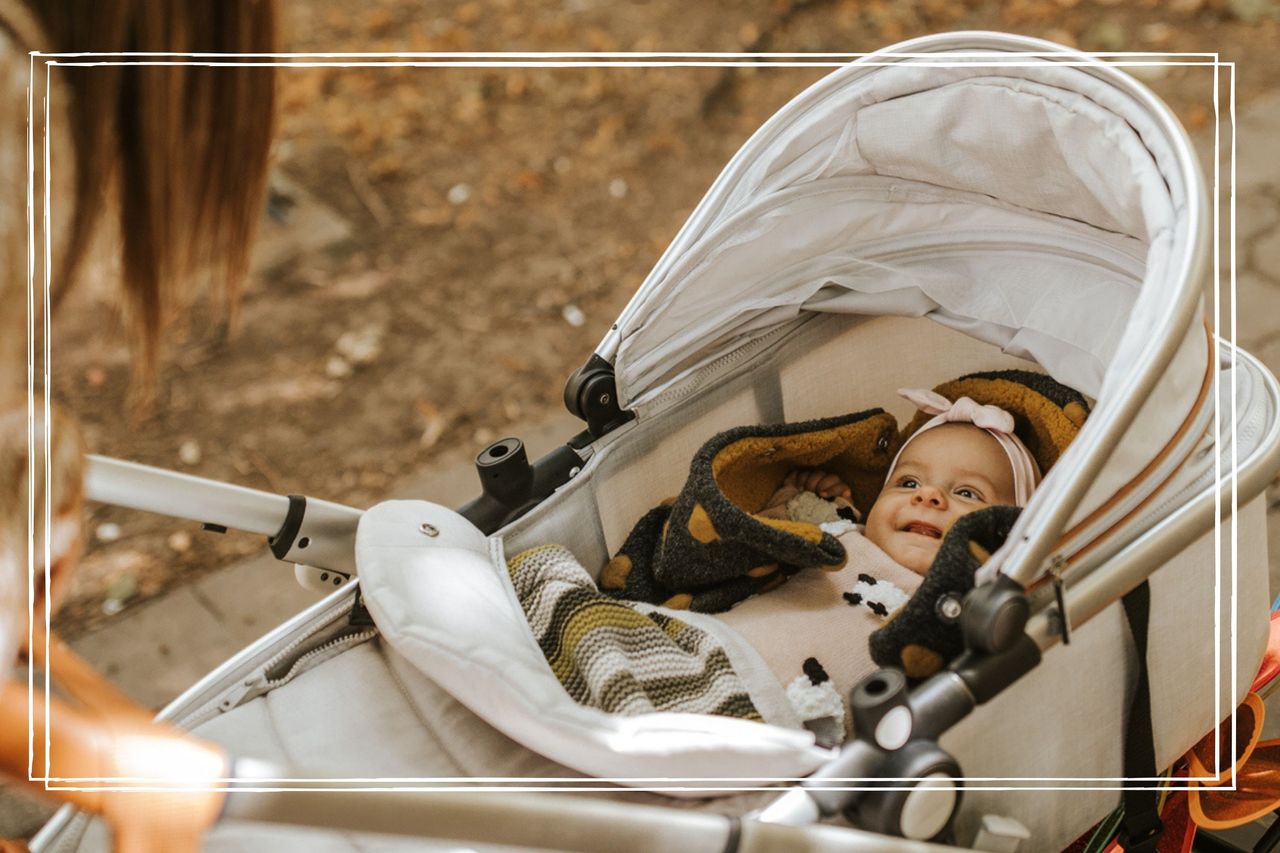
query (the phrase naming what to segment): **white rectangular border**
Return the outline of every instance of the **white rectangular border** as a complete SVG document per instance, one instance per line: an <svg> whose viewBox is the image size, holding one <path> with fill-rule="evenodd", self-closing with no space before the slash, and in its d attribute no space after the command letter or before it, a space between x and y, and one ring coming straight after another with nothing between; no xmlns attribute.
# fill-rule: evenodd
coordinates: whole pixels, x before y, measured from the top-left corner
<svg viewBox="0 0 1280 853"><path fill-rule="evenodd" d="M45 393L43 438L45 451L45 476L48 483L50 461L49 402L51 346L50 325L51 240L50 231L51 214L49 193L50 183L49 121L50 71L53 65L89 67L125 65L153 66L194 65L213 67L373 67L460 67L469 68L536 67L558 68L577 67L720 67L746 66L815 67L840 68L853 59L864 59L872 54L861 53L801 54L777 53L591 52L523 53L490 52L484 53L282 53L242 54L186 53L47 53L35 51L30 53L30 78L28 86L28 225L29 247L28 270L28 333L29 451L34 451L34 349L35 337L34 292L34 224L32 199L34 190L33 127L35 119L33 96L35 77L34 62L39 56L45 66L45 95L43 100L45 123L43 128L44 198L43 213L44 235L44 261L43 376ZM1230 321L1231 365L1235 368L1236 314L1235 190L1236 186L1235 62L1221 62L1217 53L1124 52L1077 54L1088 59L1081 61L1064 60L1059 52L1008 52L974 51L946 54L951 57L990 58L995 59L1053 57L1053 65L1072 66L1094 65L1093 60L1121 57L1182 57L1189 61L1114 61L1107 64L1119 67L1203 65L1214 67L1215 152L1213 192L1213 211L1214 333L1216 338L1221 327L1220 306L1220 249L1219 220L1220 125L1218 68L1229 68L1229 114L1231 141L1229 232L1230 241L1229 266L1231 300ZM360 778L338 779L325 777L313 779L255 779L254 783L271 782L307 782L328 783L316 788L322 790L419 790L582 791L619 790L611 786L584 786L571 784L574 780L521 777ZM42 782L47 791L174 790L172 783L161 787L147 787L146 783L158 780L139 777L50 777L49 701L46 694L43 708L45 723L45 764L43 777L34 774L34 674L28 673L28 700L29 782ZM966 783L973 781L1024 781L1028 782L1087 781L1136 781L1157 782L1165 777L1138 777L960 777L966 787L975 790L1007 791L1018 790L1190 790L1195 786L1179 787L1155 785L1139 786L977 786ZM1221 582L1221 488L1223 481L1220 454L1216 454L1214 537L1215 547L1215 678L1218 688L1215 692L1215 716L1221 717L1221 631L1220 620ZM1043 61L1007 61L984 63L938 61L939 53L916 54L885 51L878 56L932 60L923 62L866 62L865 65L878 66L906 64L945 67L971 66L986 67L1026 67L1050 64ZM1232 512L1230 529L1231 539L1231 674L1232 696L1236 691L1237 626L1236 579L1238 536L1236 512ZM776 786L756 786L694 787L665 784L661 786L628 787L634 790L662 792L697 790L708 791L780 791ZM285 787L273 787L257 784L241 787L233 777L213 781L228 783L227 787L206 784L191 786L190 790L282 791L309 787L295 784ZM1235 441L1236 395L1234 385L1231 390L1232 486L1232 506L1238 501L1238 448ZM49 524L51 520L50 497L46 488L44 512L45 522L44 563L46 589L49 589ZM674 778L620 777L612 780L593 777L580 777L597 783L613 781L621 782L648 781L671 783L679 781L705 781L695 778ZM550 786L503 786L494 788L484 787L483 782L524 782L539 781L557 783ZM1220 435L1219 371L1214 372L1215 404L1215 436ZM49 683L47 638L50 628L51 611L46 597L44 618L46 632L45 683ZM82 787L50 785L51 782L101 782L142 783ZM392 783L387 787L363 785L352 788L335 788L334 782L371 782ZM828 790L886 790L883 786L830 786ZM407 783L424 783L428 782L453 783L458 787L439 787L419 788ZM34 584L29 583L29 618L34 626ZM34 578L34 550L29 550L29 577ZM1218 790L1236 790L1236 780L1233 766L1230 786L1220 786ZM243 60L309 59L314 58L330 61L247 61ZM1237 736L1235 708L1231 712L1233 744ZM397 57L391 61L359 61L372 57ZM801 778L776 778L773 782L801 782ZM28 511L33 528L35 507L33 498ZM160 57L191 57L198 61L166 59ZM34 453L30 453L30 473L34 474ZM1216 765L1221 768L1221 757L1215 748ZM147 59L118 59L121 57L151 57ZM239 57L240 61L222 61L229 57ZM873 780L850 779L849 782L868 782ZM733 781L716 778L705 782ZM894 778L891 781L920 781ZM1208 356L1212 359L1217 355L1211 351ZM482 784L460 784L469 781Z"/></svg>

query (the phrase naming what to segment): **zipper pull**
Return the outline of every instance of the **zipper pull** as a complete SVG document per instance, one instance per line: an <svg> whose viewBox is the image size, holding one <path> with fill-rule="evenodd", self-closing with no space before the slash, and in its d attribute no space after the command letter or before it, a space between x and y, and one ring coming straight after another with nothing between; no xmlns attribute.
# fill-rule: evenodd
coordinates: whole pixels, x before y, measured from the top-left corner
<svg viewBox="0 0 1280 853"><path fill-rule="evenodd" d="M1065 585L1062 576L1067 567L1066 560L1060 555L1056 555L1051 558L1049 565L1049 571L1053 578L1053 585L1056 607L1056 614L1050 614L1057 617L1051 620L1052 628L1061 636L1063 645L1070 645L1070 628L1065 601Z"/></svg>
<svg viewBox="0 0 1280 853"><path fill-rule="evenodd" d="M265 680L262 674L244 681L223 698L217 705L218 712L225 713L254 698L265 693Z"/></svg>
<svg viewBox="0 0 1280 853"><path fill-rule="evenodd" d="M376 627L375 623L363 601L362 590L357 588L348 621L348 625L355 628Z"/></svg>

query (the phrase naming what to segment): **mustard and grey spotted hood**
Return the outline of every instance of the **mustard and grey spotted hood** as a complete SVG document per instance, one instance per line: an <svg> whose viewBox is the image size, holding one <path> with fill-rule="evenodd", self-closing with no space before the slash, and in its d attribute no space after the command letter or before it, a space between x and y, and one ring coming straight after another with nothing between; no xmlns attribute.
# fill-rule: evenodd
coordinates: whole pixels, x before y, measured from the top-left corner
<svg viewBox="0 0 1280 853"><path fill-rule="evenodd" d="M772 589L803 568L840 569L847 558L842 544L815 524L761 516L767 502L793 468L814 468L834 473L851 486L854 506L865 515L875 501L898 447L929 417L921 412L900 431L894 417L879 408L852 414L798 423L739 427L718 434L701 447L691 464L689 477L679 496L653 509L641 519L599 577L600 589L616 597L706 612L722 612L746 597ZM997 405L1014 415L1016 433L1035 458L1041 472L1048 472L1082 425L1090 408L1082 395L1044 375L1020 370L971 373L933 389L950 400L966 395L981 405Z"/></svg>
<svg viewBox="0 0 1280 853"><path fill-rule="evenodd" d="M791 469L818 468L834 473L851 486L854 506L865 513L874 501L897 447L897 424L893 417L879 408L843 416L791 424L741 427L723 432L710 439L693 458L688 479L678 498L646 513L600 576L600 589L618 597L707 612L721 612L748 596L775 587L789 576L806 567L840 569L847 559L843 545L816 524L765 517L759 514Z"/></svg>

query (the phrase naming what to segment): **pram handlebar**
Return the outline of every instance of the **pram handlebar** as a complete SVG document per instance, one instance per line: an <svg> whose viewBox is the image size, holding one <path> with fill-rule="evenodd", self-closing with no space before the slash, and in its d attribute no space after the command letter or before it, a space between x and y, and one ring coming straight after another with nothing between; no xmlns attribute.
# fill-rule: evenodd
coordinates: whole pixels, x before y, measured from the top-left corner
<svg viewBox="0 0 1280 853"><path fill-rule="evenodd" d="M231 529L268 536L277 559L351 575L356 574L354 538L361 511L341 504L297 496L288 497L163 469L96 455L87 455L86 494L89 499L118 506L199 522L215 530Z"/></svg>
<svg viewBox="0 0 1280 853"><path fill-rule="evenodd" d="M289 774L255 761L236 761L236 781L227 795L222 818L352 832L368 832L532 849L594 852L601 850L622 851L679 850L697 853L766 853L777 850L804 850L820 853L843 851L923 853L945 849L934 845L881 836L858 829L817 824L788 825L735 818L717 814L571 795L557 791L546 794L500 790L484 795L458 790L414 791L352 788L348 782L325 790L309 779L304 789L291 789L276 782ZM272 789L239 789L242 784L253 785L255 776L272 779Z"/></svg>
<svg viewBox="0 0 1280 853"><path fill-rule="evenodd" d="M280 530L288 511L288 497L145 465L91 454L87 456L86 495L91 500L273 537Z"/></svg>

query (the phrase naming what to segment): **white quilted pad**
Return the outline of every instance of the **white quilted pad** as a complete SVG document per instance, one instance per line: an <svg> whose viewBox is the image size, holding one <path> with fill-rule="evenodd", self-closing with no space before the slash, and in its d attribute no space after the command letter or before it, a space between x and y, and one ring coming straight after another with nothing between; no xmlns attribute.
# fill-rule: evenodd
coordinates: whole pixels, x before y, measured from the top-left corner
<svg viewBox="0 0 1280 853"><path fill-rule="evenodd" d="M652 785L655 779L737 780L737 784L807 775L834 755L815 745L812 733L721 717L664 712L621 718L575 703L556 679L537 644L508 579L501 540L487 538L461 515L439 505L421 501L390 501L364 512L357 536L357 560L365 602L386 642L415 666L488 723L531 750L591 776L631 785Z"/></svg>

